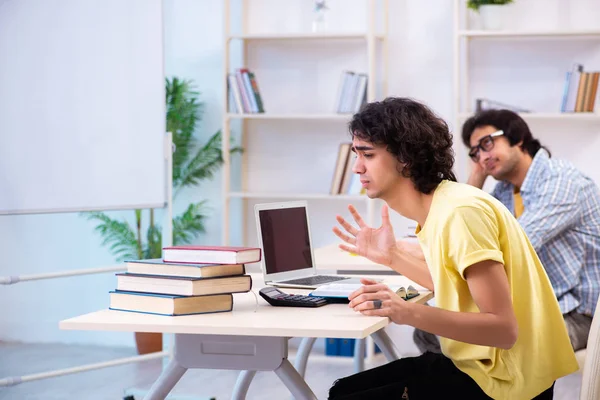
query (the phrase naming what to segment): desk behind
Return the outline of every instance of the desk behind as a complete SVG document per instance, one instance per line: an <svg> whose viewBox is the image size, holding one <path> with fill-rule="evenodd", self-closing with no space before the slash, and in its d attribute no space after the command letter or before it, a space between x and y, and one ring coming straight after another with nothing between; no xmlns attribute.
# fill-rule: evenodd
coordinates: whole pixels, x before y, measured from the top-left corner
<svg viewBox="0 0 600 400"><path fill-rule="evenodd" d="M322 270L333 270L340 274L353 274L370 273L374 275L385 274L398 274L388 267L380 264L377 264L361 256L351 254L339 248L338 244L331 244L314 250L315 262L317 269Z"/></svg>

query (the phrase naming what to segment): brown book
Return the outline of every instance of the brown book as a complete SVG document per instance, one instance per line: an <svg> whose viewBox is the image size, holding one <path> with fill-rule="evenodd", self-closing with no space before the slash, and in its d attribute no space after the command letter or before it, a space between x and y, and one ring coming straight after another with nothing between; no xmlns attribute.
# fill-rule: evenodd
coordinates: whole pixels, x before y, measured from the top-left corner
<svg viewBox="0 0 600 400"><path fill-rule="evenodd" d="M600 72L592 72L591 74L589 94L587 104L586 111L590 112L594 112L596 97L597 99L597 93L600 77Z"/></svg>
<svg viewBox="0 0 600 400"><path fill-rule="evenodd" d="M117 290L162 294L170 294L188 296L209 295L213 294L236 293L246 292L250 290L252 286L252 281L250 275L242 275L230 277L202 278L197 278L147 275L126 273L120 273L115 275L117 276Z"/></svg>
<svg viewBox="0 0 600 400"><path fill-rule="evenodd" d="M146 260L130 260L126 261L127 268L127 272L137 274L187 277L206 278L224 276L242 275L246 272L244 264L205 264L183 263L172 263L166 262L161 259L148 259Z"/></svg>
<svg viewBox="0 0 600 400"><path fill-rule="evenodd" d="M233 306L233 298L231 294L224 294L200 296L184 296L144 293L123 291L118 290L109 292L110 298L110 309L117 310L173 316L210 313L231 311Z"/></svg>
<svg viewBox="0 0 600 400"><path fill-rule="evenodd" d="M348 153L342 181L338 194L348 194L352 178L354 174L352 170L355 161L355 157L353 157L352 146L348 147Z"/></svg>
<svg viewBox="0 0 600 400"><path fill-rule="evenodd" d="M575 112L581 112L585 111L585 102L587 85L590 74L587 72L582 72L580 76L576 100L575 105Z"/></svg>
<svg viewBox="0 0 600 400"><path fill-rule="evenodd" d="M330 195L336 195L340 193L342 183L347 162L348 157L351 152L352 143L341 143L338 149L338 153L335 168L330 190Z"/></svg>

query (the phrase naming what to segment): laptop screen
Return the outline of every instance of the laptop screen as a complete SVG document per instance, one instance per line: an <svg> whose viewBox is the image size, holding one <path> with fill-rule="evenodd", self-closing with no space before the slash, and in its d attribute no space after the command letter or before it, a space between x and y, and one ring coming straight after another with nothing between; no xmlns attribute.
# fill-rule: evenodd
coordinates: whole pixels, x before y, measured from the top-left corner
<svg viewBox="0 0 600 400"><path fill-rule="evenodd" d="M302 207L260 210L259 215L263 249L263 257L266 273L271 274L313 268L311 255L310 240L306 208Z"/></svg>

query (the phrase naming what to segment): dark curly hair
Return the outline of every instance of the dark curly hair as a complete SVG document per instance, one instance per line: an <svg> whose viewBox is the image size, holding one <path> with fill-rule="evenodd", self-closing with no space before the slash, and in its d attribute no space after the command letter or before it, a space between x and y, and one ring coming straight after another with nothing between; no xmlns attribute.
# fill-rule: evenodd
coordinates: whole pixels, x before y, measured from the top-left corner
<svg viewBox="0 0 600 400"><path fill-rule="evenodd" d="M503 131L511 146L515 146L518 143L522 142L520 148L533 158L540 148L544 148L551 157L549 149L541 144L540 141L534 138L527 124L522 117L512 111L504 109L488 109L480 112L471 117L463 124L462 133L462 139L464 144L470 148L470 139L475 129L486 126L492 126L497 129Z"/></svg>
<svg viewBox="0 0 600 400"><path fill-rule="evenodd" d="M418 191L427 194L432 192L443 179L457 181L452 169L454 162L454 153L452 147L452 136L445 121L439 117L428 107L412 99L391 97L379 102L368 103L354 116L349 124L349 129L352 136L376 145L385 145L388 152L394 155L399 162L405 164L404 168L400 171L404 177L410 178Z"/></svg>

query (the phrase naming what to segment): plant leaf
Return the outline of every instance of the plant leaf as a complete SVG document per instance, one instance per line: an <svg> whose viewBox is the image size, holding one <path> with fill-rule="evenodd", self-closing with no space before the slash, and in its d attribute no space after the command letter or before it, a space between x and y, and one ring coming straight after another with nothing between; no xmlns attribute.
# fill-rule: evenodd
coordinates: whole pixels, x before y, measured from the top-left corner
<svg viewBox="0 0 600 400"><path fill-rule="evenodd" d="M141 258L141 248L136 238L134 231L126 221L120 221L112 219L102 212L90 212L84 214L89 221L99 221L94 230L99 233L103 240L102 243L103 246L108 246L111 253L116 256L118 261L129 259L136 259Z"/></svg>
<svg viewBox="0 0 600 400"><path fill-rule="evenodd" d="M180 178L179 185L176 189L176 191L184 187L197 185L202 180L207 179L211 179L222 165L224 161L222 155L221 145L222 141L221 131L218 131L211 137L203 147L199 149L195 155L183 169ZM238 153L242 153L243 149L239 147L230 148L230 154Z"/></svg>
<svg viewBox="0 0 600 400"><path fill-rule="evenodd" d="M173 219L173 244L176 245L192 243L190 242L196 238L199 233L204 233L205 231L204 222L206 218L206 200L196 203L190 204L184 213Z"/></svg>

